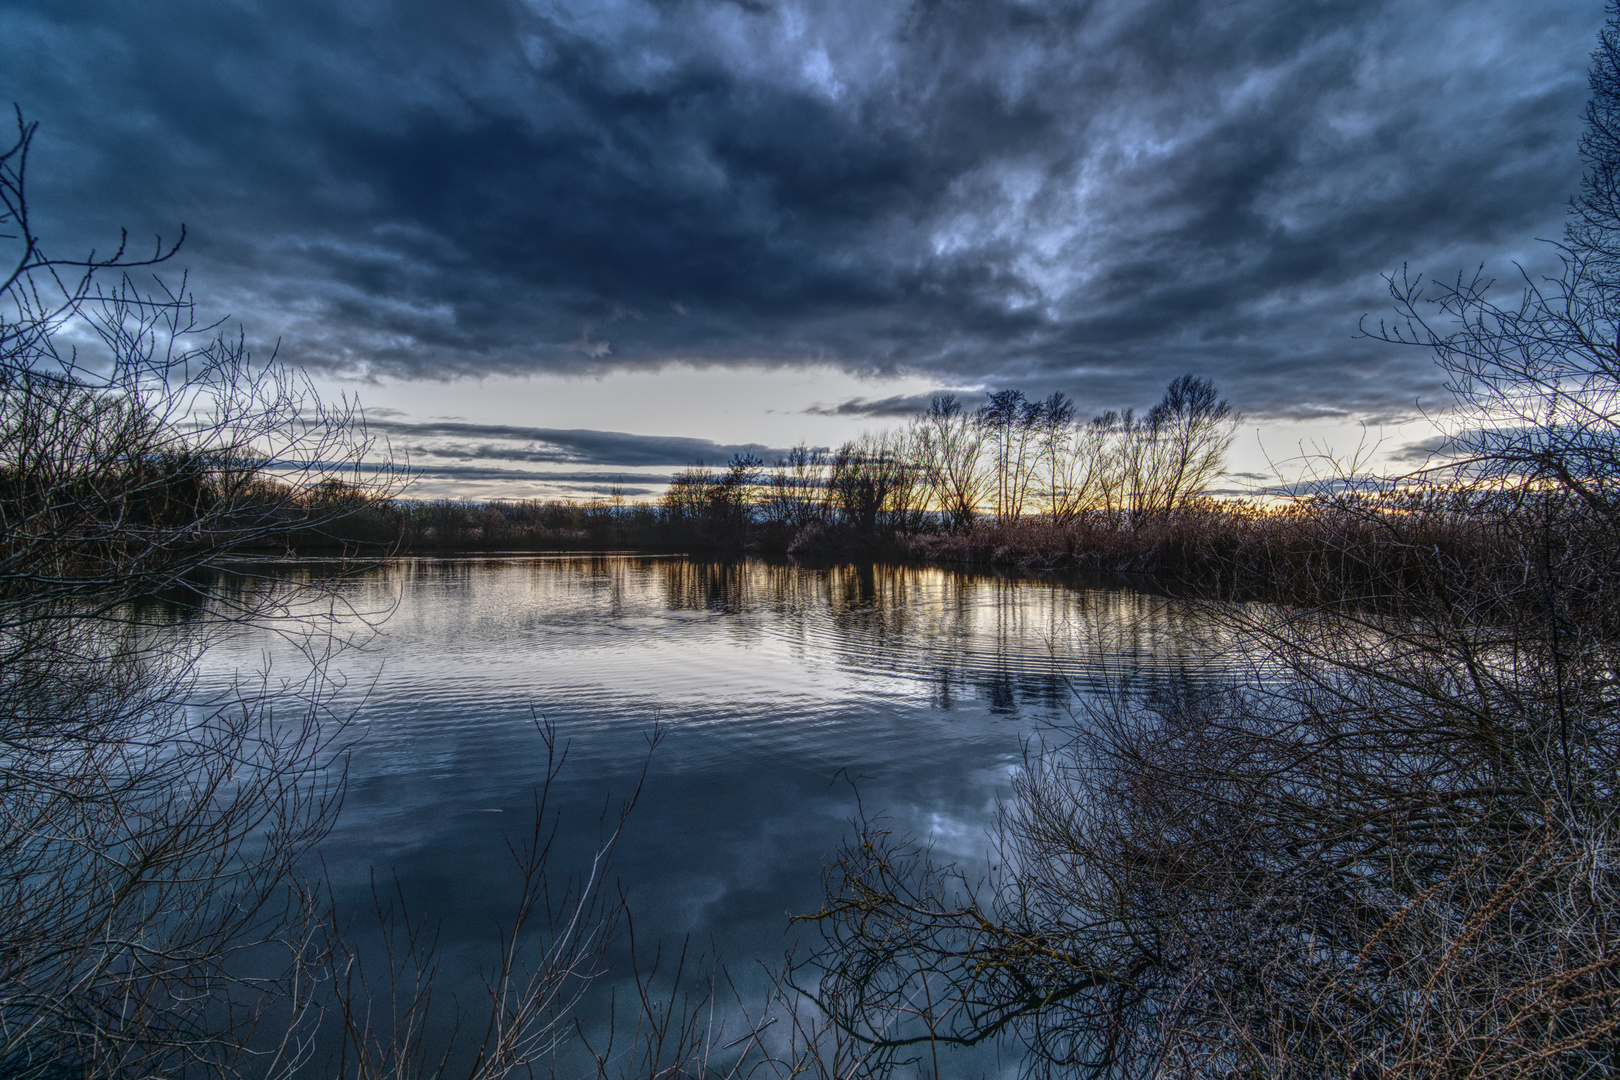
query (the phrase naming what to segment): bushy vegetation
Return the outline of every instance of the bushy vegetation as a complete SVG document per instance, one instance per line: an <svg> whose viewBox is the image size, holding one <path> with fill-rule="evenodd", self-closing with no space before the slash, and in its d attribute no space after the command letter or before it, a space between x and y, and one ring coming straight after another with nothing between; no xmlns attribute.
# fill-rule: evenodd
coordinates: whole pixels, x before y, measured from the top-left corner
<svg viewBox="0 0 1620 1080"><path fill-rule="evenodd" d="M350 412L326 409L292 373L254 364L240 343L197 323L186 291L137 287L132 275L171 252L61 260L48 257L32 231L23 190L24 163L32 131L19 122L18 139L0 155L0 228L9 258L0 285L0 1075L41 1078L222 1073L241 1066L249 1035L273 1012L295 1026L311 1000L301 980L318 921L299 863L327 826L337 797L320 674L275 696L246 686L210 694L195 692L194 663L215 630L237 619L276 618L296 599L290 591L242 575L212 608L203 602L206 579L233 572L232 555L275 542L293 527L319 527L333 515L300 504L296 493L332 481L350 484L367 448ZM299 1045L271 1039L265 1052L296 1061Z"/></svg>
<svg viewBox="0 0 1620 1080"><path fill-rule="evenodd" d="M671 540L668 528L654 507L596 501L582 503L565 500L422 500L401 498L359 500L337 528L311 529L295 539L295 550L316 554L337 547L373 556L397 553L600 550L654 548Z"/></svg>
<svg viewBox="0 0 1620 1080"><path fill-rule="evenodd" d="M911 537L947 534L962 539L988 528L1008 531L1031 521L1043 526L1081 524L1098 531L1127 533L1192 512L1206 503L1204 490L1220 475L1238 418L1210 381L1187 375L1172 381L1162 400L1143 414L1107 412L1081 423L1074 403L1059 392L1035 402L1016 390L994 392L980 409L969 413L952 394L935 397L928 411L899 428L864 436L827 453L802 447L768 469L757 462L734 462L731 471L753 479L731 479L733 490L752 489L753 521L767 541L803 554L923 555L936 558L979 545L913 545ZM713 481L705 470L689 470L676 481L680 490L705 490Z"/></svg>

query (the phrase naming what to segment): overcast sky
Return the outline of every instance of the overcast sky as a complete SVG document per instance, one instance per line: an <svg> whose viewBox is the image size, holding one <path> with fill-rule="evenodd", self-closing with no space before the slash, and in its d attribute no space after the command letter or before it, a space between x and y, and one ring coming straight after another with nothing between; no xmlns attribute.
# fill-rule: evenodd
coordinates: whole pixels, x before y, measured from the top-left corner
<svg viewBox="0 0 1620 1080"><path fill-rule="evenodd" d="M107 244L123 225L135 236L189 234L178 258L202 304L336 391L357 389L390 439L424 472L423 494L592 491L617 474L648 490L686 460L835 440L887 422L937 389L1067 391L1087 410L1148 404L1181 372L1212 376L1276 457L1300 438L1349 439L1367 421L1395 447L1433 434L1409 418L1446 400L1429 357L1357 338L1358 320L1390 311L1382 275L1403 267L1447 278L1483 263L1500 278L1545 265L1581 168L1576 153L1588 58L1605 13L1599 0L1094 0L725 0L194 1L13 0L0 8L0 94L41 124L29 172L39 231L59 255ZM1262 473L1256 441L1244 440L1238 465Z"/></svg>

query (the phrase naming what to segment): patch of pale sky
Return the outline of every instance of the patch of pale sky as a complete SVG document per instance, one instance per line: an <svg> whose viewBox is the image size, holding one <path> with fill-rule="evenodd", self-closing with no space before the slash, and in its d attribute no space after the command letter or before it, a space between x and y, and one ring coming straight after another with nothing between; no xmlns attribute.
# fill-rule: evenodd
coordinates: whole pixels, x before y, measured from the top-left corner
<svg viewBox="0 0 1620 1080"><path fill-rule="evenodd" d="M423 381L386 378L373 382L319 376L318 382L324 392L357 392L366 406L393 410L389 416L416 421L450 418L471 419L488 424L618 431L707 439L717 442L791 446L801 441L828 446L885 424L865 417L808 415L802 411L816 404L833 405L857 397L872 399L925 393L939 386L939 379L920 376L863 377L831 367L771 368L670 365L660 369L610 372L597 377L542 376Z"/></svg>
<svg viewBox="0 0 1620 1080"><path fill-rule="evenodd" d="M723 444L835 446L862 433L899 427L903 418L810 414L804 410L862 398L869 400L925 394L941 389L939 379L920 376L864 378L833 368L698 368L675 364L659 370L618 372L590 378L552 376L469 379L435 382L384 379L369 383L317 375L316 386L326 397L352 393L372 415L397 421L471 420L480 424L630 432L711 440ZM1321 415L1243 424L1233 445L1227 471L1266 478L1232 482L1234 490L1293 481L1330 459L1344 461L1359 454L1372 466L1390 467L1409 446L1437 435L1435 422L1422 418L1370 428L1324 404ZM591 497L595 489L617 482L661 491L658 481L679 466L589 468L602 478L595 485L581 479L579 465L515 465L511 460L467 460L463 464L487 464L532 478L434 475L435 456L416 454L415 463L425 473L411 490L412 496L484 498ZM1088 415L1102 406L1081 400L1080 411ZM563 483L546 478L549 472L570 473Z"/></svg>

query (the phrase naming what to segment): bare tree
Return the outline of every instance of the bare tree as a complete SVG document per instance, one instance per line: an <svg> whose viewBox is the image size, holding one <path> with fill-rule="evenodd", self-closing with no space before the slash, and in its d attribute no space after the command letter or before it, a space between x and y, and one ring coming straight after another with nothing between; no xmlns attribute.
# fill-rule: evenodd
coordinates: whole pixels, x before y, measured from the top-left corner
<svg viewBox="0 0 1620 1080"><path fill-rule="evenodd" d="M1126 493L1126 433L1134 424L1134 414L1129 410L1123 415L1113 410L1107 410L1088 421L1085 435L1086 445L1095 450L1092 479L1094 493L1093 502L1105 522L1113 523L1121 519L1128 501Z"/></svg>
<svg viewBox="0 0 1620 1080"><path fill-rule="evenodd" d="M998 523L1017 521L1021 517L1031 484L1035 478L1038 451L1037 434L1042 412L1042 403L1028 401L1022 391L1007 390L994 393L978 412L977 419L989 447L995 512Z"/></svg>
<svg viewBox="0 0 1620 1080"><path fill-rule="evenodd" d="M328 407L288 370L254 362L243 345L198 322L190 295L156 280L143 290L130 275L174 253L160 244L149 258L131 258L122 244L109 255L67 261L50 255L33 231L24 185L33 127L19 119L18 137L0 156L0 223L10 262L0 281L0 942L0 1061L8 1075L93 1077L230 1071L251 1052L269 1075L296 1067L307 1050L297 1022L311 1011L315 905L297 867L331 822L341 790L341 770L333 760L331 694L320 662L334 640L322 631L320 587L302 592L245 574L231 556L281 545L350 511L343 502L310 494L333 484L386 494L390 478L368 470L370 442L351 405ZM278 617L311 643L312 674L302 684L271 691L263 682L205 694L195 685L193 661L224 622ZM292 1035L253 1042L254 1031L274 1013Z"/></svg>
<svg viewBox="0 0 1620 1080"><path fill-rule="evenodd" d="M802 444L789 451L788 455L769 470L763 483L762 509L767 520L777 522L796 531L824 517L826 456L820 448L812 449Z"/></svg>
<svg viewBox="0 0 1620 1080"><path fill-rule="evenodd" d="M1163 475L1160 462L1162 448L1156 428L1128 409L1118 416L1114 428L1119 465L1120 507L1125 519L1133 526L1154 514L1159 502L1160 486Z"/></svg>
<svg viewBox="0 0 1620 1080"><path fill-rule="evenodd" d="M986 480L981 465L983 433L954 395L942 395L931 399L929 410L919 420L916 442L919 465L937 508L954 528L963 529L972 524L986 493Z"/></svg>
<svg viewBox="0 0 1620 1080"><path fill-rule="evenodd" d="M925 488L913 463L914 455L906 434L902 433L869 434L843 444L833 456L828 481L829 494L843 523L862 536L872 537L896 531L912 531L917 527L924 509Z"/></svg>
<svg viewBox="0 0 1620 1080"><path fill-rule="evenodd" d="M1114 439L1112 414L1105 414L1083 424L1076 423L1073 405L1060 394L1054 394L1043 403L1040 452L1043 465L1043 486L1049 514L1054 521L1067 522L1087 513L1109 510L1118 490L1115 472L1118 461Z"/></svg>
<svg viewBox="0 0 1620 1080"><path fill-rule="evenodd" d="M1620 30L1615 26L1613 3L1609 4L1610 20L1601 33L1589 72L1590 97L1586 108L1586 126L1578 145L1586 167L1579 194L1572 200L1566 230L1569 249L1580 252L1584 275L1597 303L1604 307L1612 317L1620 283Z"/></svg>
<svg viewBox="0 0 1620 1080"><path fill-rule="evenodd" d="M724 470L717 473L701 463L687 468L676 476L659 501L665 524L672 526L678 537L701 546L734 549L746 546L754 513L760 501L763 461L751 454L741 454L733 457Z"/></svg>
<svg viewBox="0 0 1620 1080"><path fill-rule="evenodd" d="M660 508L667 520L678 523L701 521L707 514L709 501L708 494L717 479L712 469L702 464L695 464L684 469L675 476L660 499Z"/></svg>
<svg viewBox="0 0 1620 1080"><path fill-rule="evenodd" d="M1152 494L1142 502L1148 512L1173 513L1188 499L1201 493L1221 474L1239 419L1230 403L1219 398L1214 382L1188 374L1171 381L1163 397L1145 416L1148 441L1152 444L1155 475L1147 485Z"/></svg>
<svg viewBox="0 0 1620 1080"><path fill-rule="evenodd" d="M1099 414L1076 444L1077 460L1070 468L1078 471L1080 461L1087 461L1085 476L1107 516L1123 512L1132 524L1173 513L1204 492L1221 473L1239 420L1230 403L1220 399L1213 381L1185 375L1172 381L1162 399L1139 418L1132 410Z"/></svg>

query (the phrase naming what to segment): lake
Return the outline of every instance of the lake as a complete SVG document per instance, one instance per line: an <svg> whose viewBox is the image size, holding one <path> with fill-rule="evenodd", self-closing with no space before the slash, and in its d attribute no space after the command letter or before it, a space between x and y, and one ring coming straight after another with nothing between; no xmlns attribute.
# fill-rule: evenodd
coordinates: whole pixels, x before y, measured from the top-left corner
<svg viewBox="0 0 1620 1080"><path fill-rule="evenodd" d="M547 760L535 720L552 724L568 755L550 798L562 821L557 864L577 871L597 844L601 816L645 780L613 865L634 917L638 948L687 940L719 955L746 989L760 984L755 961L778 962L792 943L788 917L819 906L823 872L860 808L971 868L984 864L998 802L1031 742L1073 723L1077 700L1112 679L1201 678L1222 666L1225 644L1194 605L1115 584L1075 578L876 565L806 566L763 561L709 562L678 556L541 555L391 560L343 583L343 600L378 626L332 664L345 681L337 706L353 711L347 802L320 853L341 911L363 916L374 877L439 926L445 983L470 995L513 906L517 879L506 841L527 834ZM213 681L269 665L272 679L297 676L304 660L274 631L242 627L208 652L204 672Z"/></svg>

